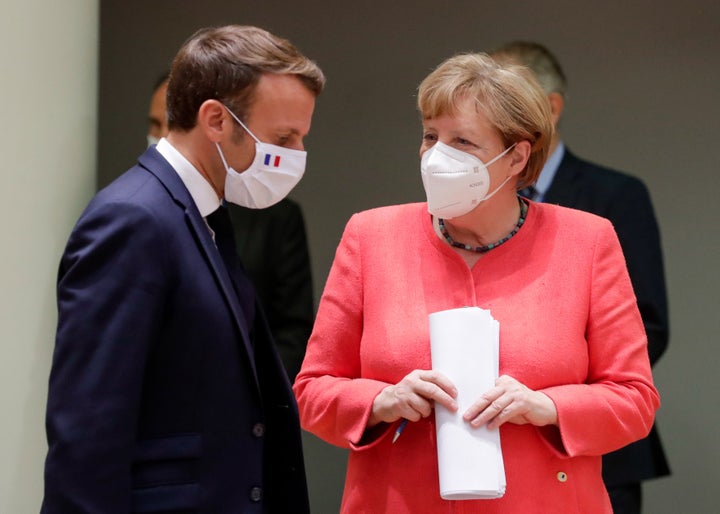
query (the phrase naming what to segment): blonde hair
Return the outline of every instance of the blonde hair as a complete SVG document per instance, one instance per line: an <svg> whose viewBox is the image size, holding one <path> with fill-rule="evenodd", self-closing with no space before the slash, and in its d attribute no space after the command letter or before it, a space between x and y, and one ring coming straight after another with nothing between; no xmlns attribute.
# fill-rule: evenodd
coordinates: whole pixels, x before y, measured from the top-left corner
<svg viewBox="0 0 720 514"><path fill-rule="evenodd" d="M499 64L483 53L457 55L443 62L421 82L418 93L418 107L423 119L431 119L443 115L454 115L458 110L459 103L468 98L475 99L478 109L484 113L497 132L506 148L515 143L525 140L531 144L531 154L525 167L518 177L517 188L523 188L535 182L547 158L554 129L548 99L535 78L526 68L512 64Z"/></svg>

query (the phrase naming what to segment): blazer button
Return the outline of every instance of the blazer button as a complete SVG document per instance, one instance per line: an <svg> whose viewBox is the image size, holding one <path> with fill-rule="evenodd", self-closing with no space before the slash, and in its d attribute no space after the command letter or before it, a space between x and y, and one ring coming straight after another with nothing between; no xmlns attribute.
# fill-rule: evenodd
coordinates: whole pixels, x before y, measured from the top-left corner
<svg viewBox="0 0 720 514"><path fill-rule="evenodd" d="M568 477L566 473L561 471L557 473L556 477L559 482L563 483L567 481Z"/></svg>
<svg viewBox="0 0 720 514"><path fill-rule="evenodd" d="M250 492L250 498L252 502L259 502L262 500L263 494L262 488L258 487L253 487Z"/></svg>
<svg viewBox="0 0 720 514"><path fill-rule="evenodd" d="M258 422L253 426L252 431L253 435L257 438L260 438L264 436L265 431L265 427L263 423Z"/></svg>

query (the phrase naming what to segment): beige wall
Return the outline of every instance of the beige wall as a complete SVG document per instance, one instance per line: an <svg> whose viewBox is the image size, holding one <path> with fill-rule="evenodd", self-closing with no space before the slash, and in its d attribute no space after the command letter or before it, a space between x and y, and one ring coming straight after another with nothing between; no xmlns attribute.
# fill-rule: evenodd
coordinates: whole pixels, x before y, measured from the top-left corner
<svg viewBox="0 0 720 514"><path fill-rule="evenodd" d="M0 85L1 157L0 218L5 228L0 275L0 440L0 514L21 514L38 512L42 496L42 471L45 454L44 415L48 377L56 318L54 285L58 259L73 223L94 190L95 181L98 27L98 2L91 0L60 2L53 0L5 0L0 17Z"/></svg>

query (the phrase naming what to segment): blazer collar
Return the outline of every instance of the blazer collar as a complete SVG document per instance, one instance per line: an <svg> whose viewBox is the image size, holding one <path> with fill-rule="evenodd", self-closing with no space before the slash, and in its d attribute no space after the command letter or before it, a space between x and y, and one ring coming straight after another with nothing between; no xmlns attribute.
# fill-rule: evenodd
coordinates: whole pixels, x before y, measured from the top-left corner
<svg viewBox="0 0 720 514"><path fill-rule="evenodd" d="M175 202L187 209L191 206L197 210L190 194L181 179L172 167L153 146L145 151L138 159L140 165L158 178Z"/></svg>

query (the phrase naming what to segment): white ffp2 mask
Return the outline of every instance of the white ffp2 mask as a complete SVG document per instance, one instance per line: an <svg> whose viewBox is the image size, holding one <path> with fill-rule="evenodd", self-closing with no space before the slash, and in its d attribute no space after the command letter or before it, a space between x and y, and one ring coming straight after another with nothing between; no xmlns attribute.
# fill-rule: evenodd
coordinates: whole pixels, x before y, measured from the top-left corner
<svg viewBox="0 0 720 514"><path fill-rule="evenodd" d="M256 142L255 147L255 159L244 172L238 172L229 166L218 143L216 145L222 161L226 169L226 176L224 196L227 201L242 206L254 209L262 209L275 204L287 196L300 180L304 174L307 156L305 151L291 149L267 143L261 142L234 113L225 107L231 115Z"/></svg>
<svg viewBox="0 0 720 514"><path fill-rule="evenodd" d="M421 164L421 176L426 194L429 212L435 216L446 219L450 219L466 214L472 210L480 203L490 198L510 180L511 176L507 177L494 191L489 194L490 178L487 167L503 156L516 145L514 144L492 159L488 163L484 163L475 156L452 147L438 141L422 155Z"/></svg>

